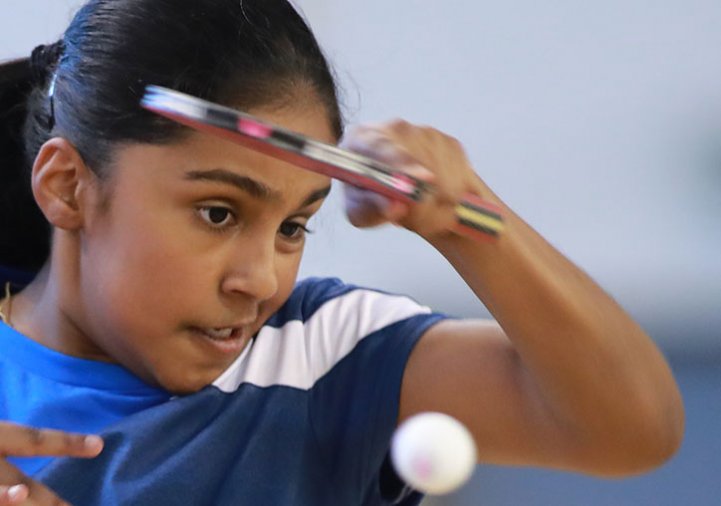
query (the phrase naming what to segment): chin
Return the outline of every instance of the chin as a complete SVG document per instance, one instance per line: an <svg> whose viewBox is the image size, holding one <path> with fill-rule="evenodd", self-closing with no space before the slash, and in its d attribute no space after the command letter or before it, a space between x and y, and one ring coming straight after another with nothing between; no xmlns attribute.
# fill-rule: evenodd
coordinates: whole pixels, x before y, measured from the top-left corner
<svg viewBox="0 0 721 506"><path fill-rule="evenodd" d="M175 395L187 395L195 393L212 384L219 374L193 374L177 375L177 369L174 373L167 377L160 377L156 378L156 383L165 390Z"/></svg>

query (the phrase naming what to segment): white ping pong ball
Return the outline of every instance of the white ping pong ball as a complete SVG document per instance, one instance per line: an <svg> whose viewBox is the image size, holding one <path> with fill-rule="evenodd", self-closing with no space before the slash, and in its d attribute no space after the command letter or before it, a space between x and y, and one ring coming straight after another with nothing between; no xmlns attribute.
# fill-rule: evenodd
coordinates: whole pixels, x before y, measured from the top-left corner
<svg viewBox="0 0 721 506"><path fill-rule="evenodd" d="M458 488L468 480L474 471L476 463L476 447L471 434L463 424L451 416L442 413L428 412L416 415L403 422L395 432L391 445L391 460L397 473L408 485L421 492L433 495L446 494Z"/></svg>

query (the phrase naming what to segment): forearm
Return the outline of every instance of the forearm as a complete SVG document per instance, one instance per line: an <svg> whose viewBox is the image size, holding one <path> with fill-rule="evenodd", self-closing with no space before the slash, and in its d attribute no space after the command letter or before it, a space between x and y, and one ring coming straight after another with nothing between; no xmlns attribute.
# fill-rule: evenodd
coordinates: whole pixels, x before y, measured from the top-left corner
<svg viewBox="0 0 721 506"><path fill-rule="evenodd" d="M647 451L669 455L677 447L683 428L682 401L666 361L648 336L611 297L491 194L487 194L502 206L507 227L498 241L493 243L479 243L457 236L447 236L431 242L451 263L497 320L517 350L524 366L534 379L548 408L560 424L591 444L613 444L620 449L630 442L635 452L643 445L651 446Z"/></svg>

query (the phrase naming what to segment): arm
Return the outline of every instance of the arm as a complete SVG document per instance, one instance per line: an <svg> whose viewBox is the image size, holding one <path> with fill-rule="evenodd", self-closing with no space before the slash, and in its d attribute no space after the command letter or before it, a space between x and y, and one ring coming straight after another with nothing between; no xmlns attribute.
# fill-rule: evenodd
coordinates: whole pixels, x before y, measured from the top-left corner
<svg viewBox="0 0 721 506"><path fill-rule="evenodd" d="M518 217L474 174L458 142L432 129L414 127L402 121L354 131L343 143L349 147L433 180L441 190L439 197L412 208L386 201L356 189L348 189L347 209L352 223L362 226L390 220L417 232L446 257L497 321L446 321L430 329L418 343L408 363L402 386L400 420L426 410L444 411L465 423L474 435L482 462L553 467L600 475L633 474L661 464L679 447L683 430L683 406L678 389L663 356L642 329L605 292ZM453 218L453 205L465 190L497 203L503 210L507 228L495 243L478 242L447 232Z"/></svg>

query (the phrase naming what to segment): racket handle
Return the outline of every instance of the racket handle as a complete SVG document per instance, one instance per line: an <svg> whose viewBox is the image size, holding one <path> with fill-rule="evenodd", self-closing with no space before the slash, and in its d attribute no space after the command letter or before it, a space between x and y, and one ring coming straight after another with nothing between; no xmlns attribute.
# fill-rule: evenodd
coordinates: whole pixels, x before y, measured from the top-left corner
<svg viewBox="0 0 721 506"><path fill-rule="evenodd" d="M503 220L499 207L473 194L467 193L463 197L462 201L456 206L455 212L457 219L454 229L455 232L474 239L493 242L498 239L504 228Z"/></svg>

